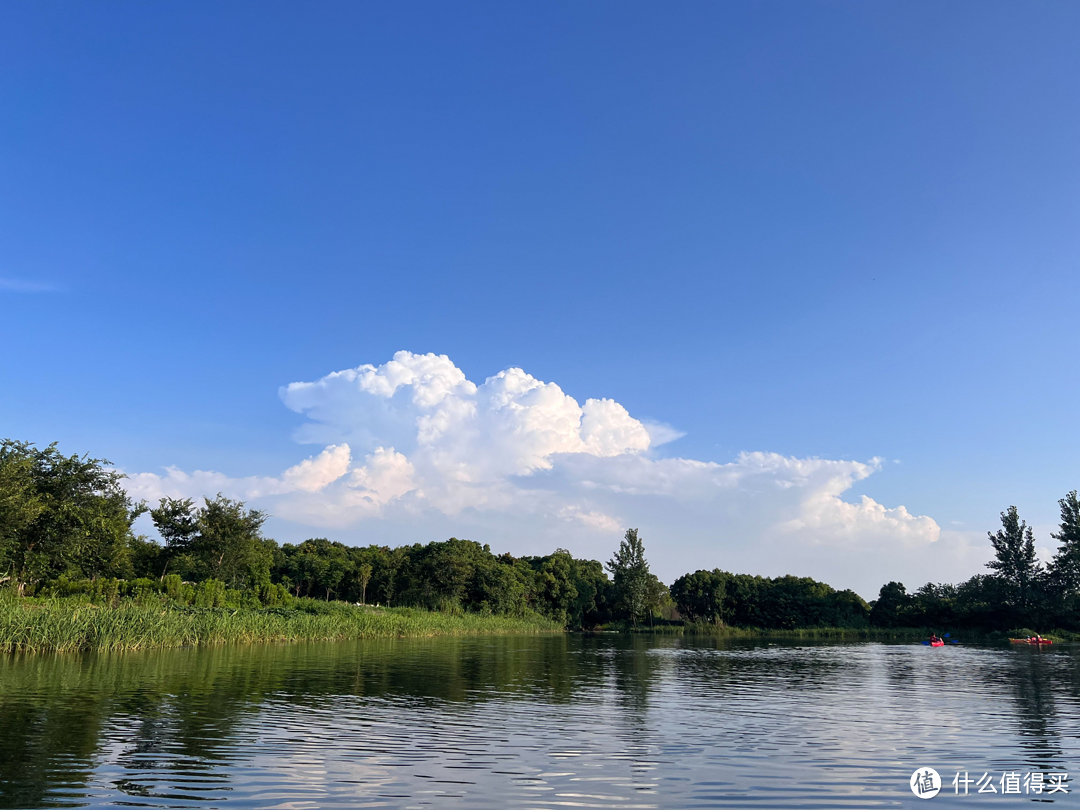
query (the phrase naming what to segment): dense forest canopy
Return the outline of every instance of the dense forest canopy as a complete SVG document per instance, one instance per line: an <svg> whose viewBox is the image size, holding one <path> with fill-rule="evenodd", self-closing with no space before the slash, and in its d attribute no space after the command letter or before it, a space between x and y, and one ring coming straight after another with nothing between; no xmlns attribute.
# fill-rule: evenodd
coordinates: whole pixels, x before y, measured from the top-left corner
<svg viewBox="0 0 1080 810"><path fill-rule="evenodd" d="M155 506L133 503L122 487L122 477L104 459L62 454L53 444L41 450L29 442L0 441L0 582L22 595L80 593L121 597L152 588L188 604L220 604L230 593L267 606L298 597L509 616L539 614L574 628L591 628L619 620L635 625L677 620L695 623L781 629L823 627L1046 627L1080 629L1080 502L1075 491L1060 500L1061 518L1056 556L1045 566L1036 558L1033 532L1013 506L1001 514L1001 529L989 533L990 571L957 585L928 583L910 594L902 583L888 582L872 605L850 590L838 591L814 579L792 576L770 578L703 569L679 577L669 589L650 572L643 539L630 528L606 565L557 549L549 555L516 557L492 552L489 546L461 539L400 546L350 546L321 537L280 545L262 534L267 515L221 495L197 503L189 499L163 499ZM161 541L137 535L132 528L136 519L148 511Z"/></svg>

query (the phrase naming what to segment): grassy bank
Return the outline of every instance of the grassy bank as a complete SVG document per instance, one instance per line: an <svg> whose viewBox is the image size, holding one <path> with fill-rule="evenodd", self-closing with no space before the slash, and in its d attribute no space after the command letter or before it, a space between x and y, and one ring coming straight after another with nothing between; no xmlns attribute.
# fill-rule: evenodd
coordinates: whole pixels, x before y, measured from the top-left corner
<svg viewBox="0 0 1080 810"><path fill-rule="evenodd" d="M148 605L126 600L114 607L95 605L79 599L0 600L0 650L29 652L94 650L110 651L253 642L282 642L428 636L560 632L562 627L539 616L518 619L470 614L454 615L407 608L383 609L357 607L343 603L326 603L315 600L298 600L289 608L201 608L165 605Z"/></svg>

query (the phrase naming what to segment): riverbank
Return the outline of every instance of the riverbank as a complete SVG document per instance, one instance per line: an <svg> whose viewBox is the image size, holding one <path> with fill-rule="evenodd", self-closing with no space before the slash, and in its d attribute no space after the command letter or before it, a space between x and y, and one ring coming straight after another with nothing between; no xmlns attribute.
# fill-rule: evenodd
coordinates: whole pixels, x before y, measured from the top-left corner
<svg viewBox="0 0 1080 810"><path fill-rule="evenodd" d="M765 638L859 640L876 641L915 641L929 638L930 631L924 629L908 628L855 628L827 627L792 629L769 629L749 627L712 627L705 625L691 625L684 629L685 635L706 635L730 638Z"/></svg>
<svg viewBox="0 0 1080 810"><path fill-rule="evenodd" d="M463 614L458 615L407 608L373 608L303 599L288 607L254 608L201 608L123 601L114 607L95 605L81 599L0 600L0 652L29 652L114 651L235 643L411 637L544 633L563 632L563 627L540 616L517 618Z"/></svg>
<svg viewBox="0 0 1080 810"><path fill-rule="evenodd" d="M1011 638L1024 638L1035 634L1034 630L1023 628L1006 631L992 631L969 629L931 628L891 628L869 627L860 628L822 627L791 629L775 629L694 623L669 623L633 626L626 623L614 623L601 628L605 632L625 632L667 635L709 637L738 639L767 638L786 639L866 641L923 641L933 634L950 633L950 639L976 641L988 643L1007 642ZM1057 643L1072 643L1080 641L1080 633L1057 629L1041 632L1042 636Z"/></svg>
<svg viewBox="0 0 1080 810"><path fill-rule="evenodd" d="M240 643L351 640L382 638L553 633L566 632L564 627L536 614L520 618L462 613L454 614L411 608L382 608L310 599L295 599L286 607L194 607L161 600L123 599L114 606L97 605L84 597L0 600L0 652L117 651ZM927 628L858 628L824 627L793 629L772 629L708 624L671 622L633 627L628 623L612 623L599 630L608 632L743 639L763 638L819 640L916 642L926 639L932 631ZM954 639L994 643L1034 634L1028 629L989 632L969 630L951 632ZM1080 641L1077 633L1055 630L1041 633L1058 643Z"/></svg>
<svg viewBox="0 0 1080 810"><path fill-rule="evenodd" d="M753 627L741 627L700 623L670 623L632 626L627 623L613 623L602 628L608 632L647 633L661 635L695 636L725 638L773 638L863 640L922 640L930 635L930 630L913 628L858 628L824 627L789 629L773 629Z"/></svg>

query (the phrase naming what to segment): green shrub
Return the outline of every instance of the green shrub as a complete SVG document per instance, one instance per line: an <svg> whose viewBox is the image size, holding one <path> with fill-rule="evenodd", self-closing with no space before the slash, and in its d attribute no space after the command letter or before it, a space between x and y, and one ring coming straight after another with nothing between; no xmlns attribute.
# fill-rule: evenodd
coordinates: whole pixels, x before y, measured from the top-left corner
<svg viewBox="0 0 1080 810"><path fill-rule="evenodd" d="M226 588L225 583L215 579L207 579L195 586L194 605L197 607L209 608L216 607L224 607L226 600Z"/></svg>
<svg viewBox="0 0 1080 810"><path fill-rule="evenodd" d="M182 604L186 603L183 597L183 582L181 578L178 574L170 574L162 578L162 584L164 591L169 598Z"/></svg>

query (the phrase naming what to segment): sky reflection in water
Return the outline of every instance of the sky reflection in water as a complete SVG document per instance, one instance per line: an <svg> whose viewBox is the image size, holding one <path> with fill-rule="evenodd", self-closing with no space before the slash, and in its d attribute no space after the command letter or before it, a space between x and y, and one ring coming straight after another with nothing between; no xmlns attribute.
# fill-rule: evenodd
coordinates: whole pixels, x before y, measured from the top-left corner
<svg viewBox="0 0 1080 810"><path fill-rule="evenodd" d="M954 796L951 781L956 770L999 777L1002 770L1076 772L1080 648L1024 649L957 647L932 650L921 645L740 643L670 638L570 636L438 639L234 647L111 655L9 657L0 661L0 807L82 806L319 808L323 807L602 808L780 807L784 808L905 806L915 802L907 780L917 766L935 766L946 783L934 806L1076 800L1074 796Z"/></svg>

